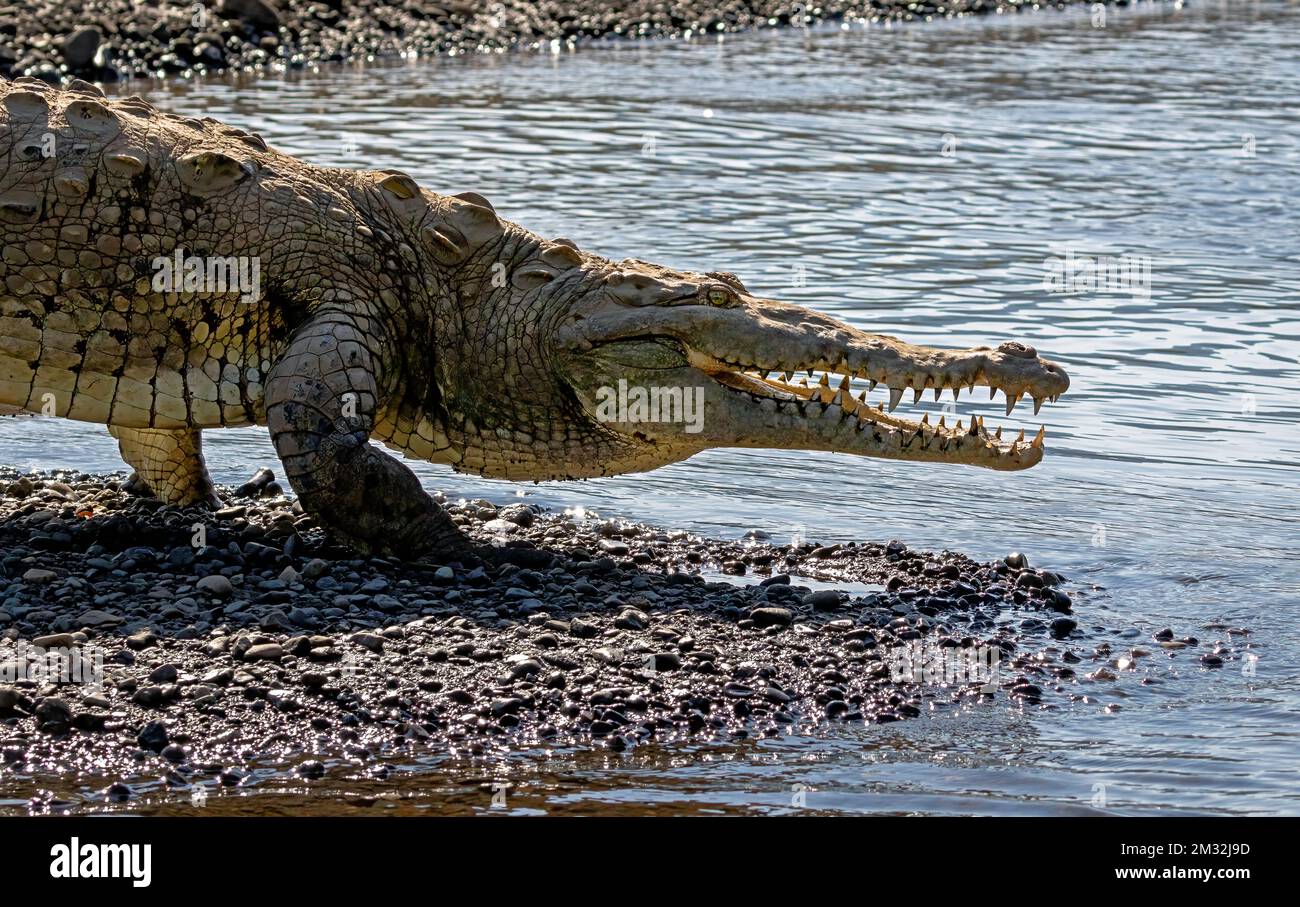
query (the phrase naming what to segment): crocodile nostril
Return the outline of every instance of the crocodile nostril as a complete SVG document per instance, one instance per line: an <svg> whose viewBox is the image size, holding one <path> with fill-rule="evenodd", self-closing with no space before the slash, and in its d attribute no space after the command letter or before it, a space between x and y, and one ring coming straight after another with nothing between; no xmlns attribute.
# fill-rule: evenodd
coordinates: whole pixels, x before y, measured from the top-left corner
<svg viewBox="0 0 1300 907"><path fill-rule="evenodd" d="M1000 344L998 350L1006 354L1022 358L1037 358L1037 353L1035 348L1015 341L1010 341Z"/></svg>

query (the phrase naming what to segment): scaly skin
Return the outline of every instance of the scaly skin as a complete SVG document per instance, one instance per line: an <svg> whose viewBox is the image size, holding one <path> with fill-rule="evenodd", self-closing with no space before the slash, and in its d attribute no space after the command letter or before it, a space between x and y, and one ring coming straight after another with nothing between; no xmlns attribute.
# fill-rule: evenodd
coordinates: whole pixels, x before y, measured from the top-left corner
<svg viewBox="0 0 1300 907"><path fill-rule="evenodd" d="M85 82L61 92L24 78L0 86L0 404L108 425L127 460L158 497L177 504L214 500L198 441L202 429L265 423L302 506L341 540L365 552L407 555L466 553L465 541L407 468L369 443L371 438L412 457L487 476L524 480L570 479L653 469L715 446L817 449L891 458L1023 469L1042 459L1042 432L1031 443L990 437L979 421L966 428L912 422L852 399L853 380L887 385L891 413L906 389L1002 388L1010 409L1022 394L1054 399L1069 386L1064 371L1019 343L962 351L930 349L863 332L809 310L752 296L734 275L672 270L636 260L613 262L505 222L480 195L436 196L396 171L349 171L315 167L269 149L260 138L210 120L183 119L156 110L138 98L111 101ZM197 256L240 256L259 265L260 293L248 297L216 285L153 288L159 258L178 251ZM694 425L601 408L621 379L631 388L673 388L703 395L703 418ZM821 373L821 385L794 385L791 372Z"/></svg>

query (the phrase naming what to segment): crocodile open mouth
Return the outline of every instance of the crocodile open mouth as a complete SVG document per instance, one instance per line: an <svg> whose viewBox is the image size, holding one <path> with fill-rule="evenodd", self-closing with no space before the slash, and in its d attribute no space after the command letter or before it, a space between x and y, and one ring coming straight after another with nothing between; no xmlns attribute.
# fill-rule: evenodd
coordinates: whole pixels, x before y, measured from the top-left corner
<svg viewBox="0 0 1300 907"><path fill-rule="evenodd" d="M632 430L673 454L721 447L828 451L882 458L979 466L999 470L1022 470L1042 461L1046 429L1029 432L990 425L979 414L959 418L954 410L905 418L895 412L909 394L915 404L927 393L939 400L949 393L954 403L980 386L1004 395L1008 417L1027 396L1037 414L1042 405L1066 392L1071 384L1062 366L1040 357L1034 347L1015 341L963 349L919 345L857 328L811 309L738 293L734 283L708 288L707 303L658 304L676 285L662 277L645 277L646 291L656 295L640 304L605 305L598 316L579 321L571 342L580 357L594 351L602 368L640 380L702 381L703 419L689 432L663 427ZM883 385L884 397L873 401L870 394Z"/></svg>
<svg viewBox="0 0 1300 907"><path fill-rule="evenodd" d="M949 383L930 377L855 374L820 368L775 371L734 363L727 363L695 353L691 362L714 380L761 409L833 425L839 437L848 429L862 436L864 453L909 459L948 460L1004 470L1025 469L1041 461L1044 452L1045 426L1029 437L1024 430L987 427L984 416L970 415L968 423L943 412L933 423L928 412L917 421L894 413L907 396L916 405L928 391L937 403L948 393L954 405L964 391L974 394L976 386L988 386L990 401L1003 392L1009 417L1026 394L1019 386L998 386L996 377L971 373L969 383ZM1045 402L1055 402L1059 393L1031 398L1035 415ZM871 400L876 388L884 388L883 398Z"/></svg>

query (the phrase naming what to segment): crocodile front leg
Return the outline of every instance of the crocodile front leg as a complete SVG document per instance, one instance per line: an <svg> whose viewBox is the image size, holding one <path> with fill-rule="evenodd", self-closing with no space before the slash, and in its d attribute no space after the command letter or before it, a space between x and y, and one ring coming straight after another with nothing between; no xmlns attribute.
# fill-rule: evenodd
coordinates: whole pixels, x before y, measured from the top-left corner
<svg viewBox="0 0 1300 907"><path fill-rule="evenodd" d="M201 447L201 432L196 429L172 430L122 427L109 425L109 433L117 439L122 459L135 470L139 478L157 498L169 504L186 505L197 503L220 507L220 502L206 468Z"/></svg>
<svg viewBox="0 0 1300 907"><path fill-rule="evenodd" d="M303 507L339 540L364 553L412 558L430 554L452 558L472 554L470 543L436 502L425 492L413 472L369 443L379 396L376 369L379 363L373 340L345 313L324 313L302 327L269 375L266 391L267 425L291 486L299 496Z"/></svg>

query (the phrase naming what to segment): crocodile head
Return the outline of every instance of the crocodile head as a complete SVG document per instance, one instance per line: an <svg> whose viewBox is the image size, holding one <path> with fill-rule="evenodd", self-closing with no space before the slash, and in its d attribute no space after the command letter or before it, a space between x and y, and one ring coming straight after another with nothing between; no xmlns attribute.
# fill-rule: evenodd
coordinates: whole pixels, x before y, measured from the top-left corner
<svg viewBox="0 0 1300 907"><path fill-rule="evenodd" d="M816 311L751 295L733 274L679 272L636 260L614 262L539 240L537 245L515 256L505 303L492 307L519 378L507 390L511 402L494 418L484 410L500 392L489 386L463 387L479 412L477 438L456 438L463 455L458 468L493 476L533 480L588 477L651 470L708 449L726 447L821 450L892 459L972 465L1015 471L1036 465L1044 456L1044 428L1031 433L947 417L910 419L895 411L905 399L915 404L924 393L957 396L981 386L1004 395L1007 415L1026 397L1036 414L1044 401L1054 400L1070 386L1065 370L1018 341L960 351L930 348L859 330ZM526 310L544 337L541 348L522 331L508 327ZM516 421L511 430L490 433L509 411Z"/></svg>

